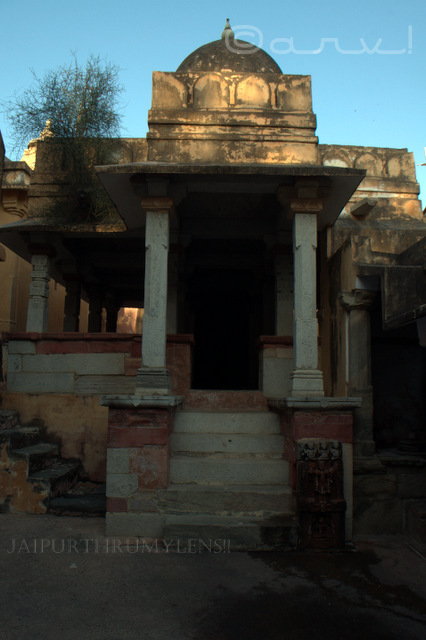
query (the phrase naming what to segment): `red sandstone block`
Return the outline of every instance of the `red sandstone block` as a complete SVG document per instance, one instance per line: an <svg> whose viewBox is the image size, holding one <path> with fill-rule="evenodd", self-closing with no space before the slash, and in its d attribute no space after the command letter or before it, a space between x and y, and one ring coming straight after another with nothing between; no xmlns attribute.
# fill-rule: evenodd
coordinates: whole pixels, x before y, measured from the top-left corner
<svg viewBox="0 0 426 640"><path fill-rule="evenodd" d="M133 426L169 427L170 413L168 409L136 409L109 409L108 421L110 426L128 427Z"/></svg>
<svg viewBox="0 0 426 640"><path fill-rule="evenodd" d="M335 440L346 443L351 443L353 440L353 434L352 425L324 425L326 424L314 425L309 424L307 425L300 424L294 427L293 436L294 440L298 440L302 438L317 438Z"/></svg>
<svg viewBox="0 0 426 640"><path fill-rule="evenodd" d="M131 358L137 358L141 359L141 346L142 348L141 342L133 341L131 345L130 354Z"/></svg>
<svg viewBox="0 0 426 640"><path fill-rule="evenodd" d="M109 341L106 340L102 341L92 341L88 342L89 348L89 353L130 353L131 347L131 340L121 341Z"/></svg>
<svg viewBox="0 0 426 640"><path fill-rule="evenodd" d="M136 376L138 370L141 366L141 359L136 357L135 358L131 357L127 357L125 360L124 364L125 370L125 375L128 376Z"/></svg>
<svg viewBox="0 0 426 640"><path fill-rule="evenodd" d="M10 340L20 340L35 341L40 339L40 333L36 332L2 332L2 339L6 342Z"/></svg>
<svg viewBox="0 0 426 640"><path fill-rule="evenodd" d="M89 344L83 341L64 341L42 340L36 344L36 354L56 354L89 353Z"/></svg>
<svg viewBox="0 0 426 640"><path fill-rule="evenodd" d="M168 484L169 452L169 447L149 446L142 449L133 449L130 453L130 473L138 475L138 488L142 490L151 489L166 489Z"/></svg>
<svg viewBox="0 0 426 640"><path fill-rule="evenodd" d="M117 497L113 498L106 498L106 511L112 513L119 513L128 511L127 500L126 498L120 498Z"/></svg>
<svg viewBox="0 0 426 640"><path fill-rule="evenodd" d="M107 447L112 448L143 447L146 445L165 445L168 441L168 428L147 427L135 426L131 427L125 426L110 426L108 429L108 434Z"/></svg>

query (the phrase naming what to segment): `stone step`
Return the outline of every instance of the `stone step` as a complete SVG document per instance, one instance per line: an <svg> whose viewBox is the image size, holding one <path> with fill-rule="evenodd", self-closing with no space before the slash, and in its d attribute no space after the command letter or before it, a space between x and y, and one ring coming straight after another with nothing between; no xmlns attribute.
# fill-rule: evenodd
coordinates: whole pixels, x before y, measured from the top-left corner
<svg viewBox="0 0 426 640"><path fill-rule="evenodd" d="M174 425L174 433L231 433L267 435L271 434L280 435L280 423L278 415L267 411L240 411L236 412L218 411L181 411L176 411Z"/></svg>
<svg viewBox="0 0 426 640"><path fill-rule="evenodd" d="M297 542L297 525L294 516L246 517L182 514L165 516L163 537L169 543L174 539L181 549L188 548L188 552L192 549L213 551L225 553L230 551L245 550L293 550ZM169 550L173 549L172 543Z"/></svg>
<svg viewBox="0 0 426 640"><path fill-rule="evenodd" d="M36 444L40 441L40 432L38 427L18 427L20 426L0 431L0 443L6 443L13 449L18 449Z"/></svg>
<svg viewBox="0 0 426 640"><path fill-rule="evenodd" d="M106 509L106 497L101 495L94 494L82 495L73 495L67 492L67 494L51 499L49 505L49 512L56 515L83 516L104 516Z"/></svg>
<svg viewBox="0 0 426 640"><path fill-rule="evenodd" d="M17 411L4 409L0 409L0 431L7 429L12 429L19 424L19 416Z"/></svg>
<svg viewBox="0 0 426 640"><path fill-rule="evenodd" d="M182 452L188 452L192 453L197 452L212 453L217 452L233 454L272 454L283 455L284 439L281 435L253 435L249 436L241 434L207 434L185 433L174 433L171 437L171 445L173 453Z"/></svg>
<svg viewBox="0 0 426 640"><path fill-rule="evenodd" d="M68 492L78 479L80 467L80 464L72 463L57 462L51 466L38 471L32 474L28 479L30 483L43 489L48 489L49 500Z"/></svg>
<svg viewBox="0 0 426 640"><path fill-rule="evenodd" d="M51 500L49 504L49 512L58 515L81 516L93 516L104 517L106 510L106 487L104 483L95 483L88 481L79 481L68 492Z"/></svg>
<svg viewBox="0 0 426 640"><path fill-rule="evenodd" d="M213 484L253 484L257 485L270 484L288 484L288 462L282 458L272 459L264 457L260 458L249 457L245 458L226 458L218 454L214 456L191 456L175 455L170 460L170 482L175 484L190 483Z"/></svg>
<svg viewBox="0 0 426 640"><path fill-rule="evenodd" d="M230 485L218 487L214 485L193 485L185 484L181 485L171 484L166 490L158 492L159 508L166 513L191 513L232 515L240 514L251 515L270 514L293 514L295 510L295 497L289 486L275 485L264 486L252 485Z"/></svg>
<svg viewBox="0 0 426 640"><path fill-rule="evenodd" d="M52 465L59 453L58 446L50 443L39 443L34 445L12 450L12 455L16 458L21 458L26 460L28 465L28 476L32 476L34 473Z"/></svg>

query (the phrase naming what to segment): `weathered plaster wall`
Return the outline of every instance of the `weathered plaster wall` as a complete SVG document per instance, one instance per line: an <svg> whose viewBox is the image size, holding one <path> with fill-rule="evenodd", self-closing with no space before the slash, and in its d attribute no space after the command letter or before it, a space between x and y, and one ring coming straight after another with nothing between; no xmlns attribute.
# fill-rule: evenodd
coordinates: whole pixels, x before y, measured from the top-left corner
<svg viewBox="0 0 426 640"><path fill-rule="evenodd" d="M318 164L317 144L318 140L315 135L316 119L312 111L310 76L293 76L268 73L235 73L224 69L219 73L175 73L153 72L152 108L149 113L148 157L152 161L166 161L178 157L181 162L234 163L254 162L261 163Z"/></svg>
<svg viewBox="0 0 426 640"><path fill-rule="evenodd" d="M84 470L90 480L101 482L105 481L106 447L108 412L107 408L99 406L99 396L76 396L60 394L39 394L4 392L2 396L2 409L13 409L19 412L21 424L34 424L41 425L45 433L45 440L59 443L62 457L80 460Z"/></svg>

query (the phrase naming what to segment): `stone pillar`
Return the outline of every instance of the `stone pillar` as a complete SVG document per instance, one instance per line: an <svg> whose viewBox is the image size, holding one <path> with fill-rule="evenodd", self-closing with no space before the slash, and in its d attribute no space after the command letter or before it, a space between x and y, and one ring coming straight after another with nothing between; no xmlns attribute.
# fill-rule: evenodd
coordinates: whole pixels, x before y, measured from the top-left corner
<svg viewBox="0 0 426 640"><path fill-rule="evenodd" d="M173 205L172 199L165 197L151 197L143 199L142 208L146 211L145 256L144 318L143 323L142 346L142 363L137 375L136 392L137 396L150 395L169 395L169 374L166 368L167 307L168 246L169 242L169 213Z"/></svg>
<svg viewBox="0 0 426 640"><path fill-rule="evenodd" d="M294 271L294 360L295 368L292 375L292 396L307 397L324 396L323 375L318 366L318 324L316 312L316 281L317 213L320 209L314 203L312 207L305 207L304 201L294 201L291 206L294 212L293 235Z"/></svg>
<svg viewBox="0 0 426 640"><path fill-rule="evenodd" d="M101 331L102 323L102 300L100 296L91 296L89 302L88 332L97 333Z"/></svg>
<svg viewBox="0 0 426 640"><path fill-rule="evenodd" d="M48 305L50 272L50 256L43 254L37 254L32 256L32 268L30 290L30 294L28 306L26 332L43 332L47 331L48 315Z"/></svg>
<svg viewBox="0 0 426 640"><path fill-rule="evenodd" d="M104 305L106 312L106 332L116 333L117 328L117 323L118 317L119 307L113 294L107 294L105 298Z"/></svg>
<svg viewBox="0 0 426 640"><path fill-rule="evenodd" d="M348 332L348 352L346 356L348 361L349 385L349 395L355 395L361 397L362 401L361 407L354 409L354 454L360 456L369 456L374 454L375 449L373 427L373 404L371 370L371 333L369 309L375 298L377 292L365 290L354 290L350 292L341 292L340 297L340 302L349 315Z"/></svg>
<svg viewBox="0 0 426 640"><path fill-rule="evenodd" d="M80 305L81 293L81 284L78 278L74 278L66 280L66 294L64 308L64 313L63 332L79 332L79 326Z"/></svg>

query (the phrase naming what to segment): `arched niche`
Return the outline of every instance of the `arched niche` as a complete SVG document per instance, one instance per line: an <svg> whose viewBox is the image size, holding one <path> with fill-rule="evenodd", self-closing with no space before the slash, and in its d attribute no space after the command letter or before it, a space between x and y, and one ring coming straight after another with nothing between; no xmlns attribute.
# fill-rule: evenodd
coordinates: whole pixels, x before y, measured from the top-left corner
<svg viewBox="0 0 426 640"><path fill-rule="evenodd" d="M323 161L323 165L332 167L351 168L351 162L346 156L341 153L329 153L324 156Z"/></svg>
<svg viewBox="0 0 426 640"><path fill-rule="evenodd" d="M217 109L228 108L229 104L229 89L226 81L218 74L208 73L199 77L194 86L194 96L193 100L195 108L210 108Z"/></svg>
<svg viewBox="0 0 426 640"><path fill-rule="evenodd" d="M246 78L239 82L236 88L236 106L241 107L248 106L252 108L265 108L270 107L271 103L270 96L270 86L264 79L254 75Z"/></svg>
<svg viewBox="0 0 426 640"><path fill-rule="evenodd" d="M173 74L160 72L155 72L153 76L152 108L179 109L187 104L187 90L185 85L176 78Z"/></svg>
<svg viewBox="0 0 426 640"><path fill-rule="evenodd" d="M365 169L367 171L367 175L375 175L375 176L383 174L383 164L382 160L378 157L368 152L359 155L355 162L355 168Z"/></svg>

